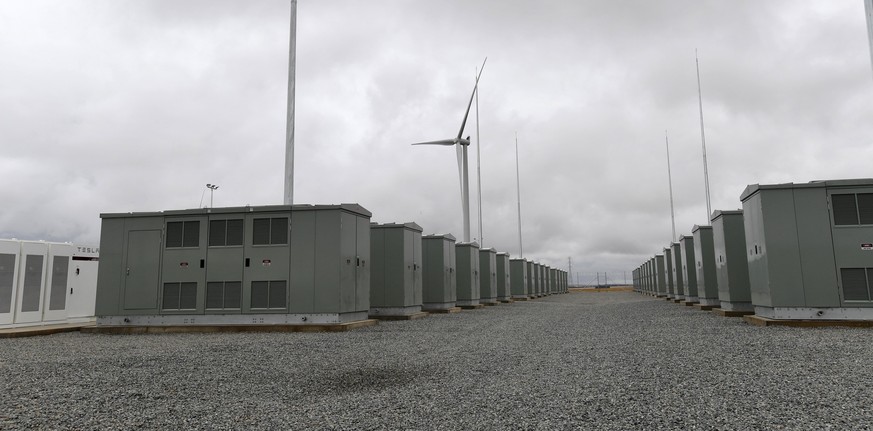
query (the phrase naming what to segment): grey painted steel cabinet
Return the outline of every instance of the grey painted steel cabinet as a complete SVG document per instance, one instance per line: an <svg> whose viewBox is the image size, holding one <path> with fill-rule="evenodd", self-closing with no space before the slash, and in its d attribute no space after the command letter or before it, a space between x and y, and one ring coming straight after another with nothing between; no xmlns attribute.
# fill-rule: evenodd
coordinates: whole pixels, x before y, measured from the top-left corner
<svg viewBox="0 0 873 431"><path fill-rule="evenodd" d="M477 306L480 302L479 274L480 270L479 253L479 246L476 242L456 243L456 267L457 283L456 287L457 295L457 305L462 307Z"/></svg>
<svg viewBox="0 0 873 431"><path fill-rule="evenodd" d="M406 316L421 313L422 299L422 228L415 223L391 224L375 224L371 225L370 305L369 315L374 316Z"/></svg>
<svg viewBox="0 0 873 431"><path fill-rule="evenodd" d="M532 261L525 259L526 273L526 289L527 293L530 298L536 298L536 292L534 268L534 264Z"/></svg>
<svg viewBox="0 0 873 431"><path fill-rule="evenodd" d="M694 245L695 267L697 283L698 302L702 305L711 306L719 306L718 289L715 256L713 241L713 234L711 226L699 226L695 225L692 230L692 234L694 239Z"/></svg>
<svg viewBox="0 0 873 431"><path fill-rule="evenodd" d="M671 290L674 295L675 299L679 299L681 300L685 299L685 279L682 268L682 262L681 247L678 242L675 242L670 245L672 262L672 275L673 283L671 287Z"/></svg>
<svg viewBox="0 0 873 431"><path fill-rule="evenodd" d="M527 279L527 262L521 258L517 258L509 260L511 283L510 283L512 299L527 299L529 296L527 286L528 286Z"/></svg>
<svg viewBox="0 0 873 431"><path fill-rule="evenodd" d="M777 319L818 319L822 320L873 319L873 210L873 179L820 181L802 184L749 185L742 195L745 234L752 300L757 315Z"/></svg>
<svg viewBox="0 0 873 431"><path fill-rule="evenodd" d="M680 246L682 268L681 268L685 289L685 298L687 302L698 303L697 274L695 269L696 263L696 259L694 251L694 240L693 236L688 236L682 235L679 242Z"/></svg>
<svg viewBox="0 0 873 431"><path fill-rule="evenodd" d="M448 310L454 308L457 302L456 281L456 258L455 237L450 234L442 235L428 235L422 237L423 263L423 302L422 309L426 311Z"/></svg>
<svg viewBox="0 0 873 431"><path fill-rule="evenodd" d="M666 297L666 283L665 268L664 255L656 255L655 258L656 283L657 289L657 295L660 297Z"/></svg>
<svg viewBox="0 0 873 431"><path fill-rule="evenodd" d="M269 324L309 324L342 323L367 319L370 298L370 212L356 204L218 208L142 213L100 214L103 221L101 237L102 261L98 273L96 314L98 325Z"/></svg>
<svg viewBox="0 0 873 431"><path fill-rule="evenodd" d="M509 302L512 296L512 283L510 257L508 253L504 252L500 252L496 254L497 292L497 300L505 302Z"/></svg>
<svg viewBox="0 0 873 431"><path fill-rule="evenodd" d="M498 276L497 271L497 253L495 249L491 248L479 249L479 294L480 303L493 305L497 303L497 280Z"/></svg>
<svg viewBox="0 0 873 431"><path fill-rule="evenodd" d="M727 311L737 311L750 312L754 311L751 301L751 292L749 279L748 262L746 258L746 248L744 224L742 211L715 211L712 220L716 267L720 308Z"/></svg>
<svg viewBox="0 0 873 431"><path fill-rule="evenodd" d="M673 280L674 272L673 268L672 247L667 247L663 249L665 265L666 285L666 293L667 297L672 299L676 297L676 296L673 290L674 283Z"/></svg>

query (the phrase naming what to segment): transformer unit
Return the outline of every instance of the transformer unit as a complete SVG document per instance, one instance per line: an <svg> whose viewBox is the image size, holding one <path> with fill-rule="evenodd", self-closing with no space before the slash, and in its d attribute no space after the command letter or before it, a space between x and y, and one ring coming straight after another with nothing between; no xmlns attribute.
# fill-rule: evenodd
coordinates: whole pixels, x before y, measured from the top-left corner
<svg viewBox="0 0 873 431"><path fill-rule="evenodd" d="M96 310L98 326L150 326L278 324L286 325L338 324L367 320L370 306L370 212L356 204L335 205L287 205L180 210L144 213L102 214L101 248L103 259L99 272Z"/></svg>
<svg viewBox="0 0 873 431"><path fill-rule="evenodd" d="M656 277L655 279L657 296L666 298L666 281L665 270L664 255L660 254L655 255L655 269Z"/></svg>
<svg viewBox="0 0 873 431"><path fill-rule="evenodd" d="M720 306L721 310L733 312L755 313L751 301L751 292L749 276L743 215L741 210L735 211L714 211L712 219L713 233Z"/></svg>
<svg viewBox="0 0 873 431"><path fill-rule="evenodd" d="M511 282L510 280L511 295L513 300L526 300L529 298L528 287L528 279L527 272L528 266L526 261L522 258L509 259L510 272Z"/></svg>
<svg viewBox="0 0 873 431"><path fill-rule="evenodd" d="M663 249L665 266L666 286L666 294L667 298L672 299L677 299L673 289L674 284L673 279L674 270L673 272L672 247L667 247Z"/></svg>
<svg viewBox="0 0 873 431"><path fill-rule="evenodd" d="M492 248L479 249L479 300L481 304L488 305L497 305L497 252Z"/></svg>
<svg viewBox="0 0 873 431"><path fill-rule="evenodd" d="M95 247L37 241L0 240L0 328L36 326L52 324L86 323L94 321L94 310L99 250Z"/></svg>
<svg viewBox="0 0 873 431"><path fill-rule="evenodd" d="M370 283L370 317L386 319L407 319L425 316L421 311L422 305L422 228L414 223L395 224L397 223L380 224L372 223L370 235L371 250Z"/></svg>
<svg viewBox="0 0 873 431"><path fill-rule="evenodd" d="M461 311L456 306L457 297L456 286L456 266L455 237L450 234L435 234L422 237L423 261L423 302L422 309L431 312L452 312Z"/></svg>
<svg viewBox="0 0 873 431"><path fill-rule="evenodd" d="M497 291L497 299L502 302L511 302L512 294L512 282L510 257L508 253L504 252L500 252L496 254Z"/></svg>
<svg viewBox="0 0 873 431"><path fill-rule="evenodd" d="M756 315L772 319L873 320L873 179L854 179L810 182L802 184L749 185L741 195L752 301Z"/></svg>
<svg viewBox="0 0 873 431"><path fill-rule="evenodd" d="M463 242L456 244L456 270L457 282L456 286L457 296L457 305L462 308L470 309L483 307L480 303L479 273L480 269L479 254L479 245L475 242Z"/></svg>
<svg viewBox="0 0 873 431"><path fill-rule="evenodd" d="M673 242L669 247L671 251L670 256L672 260L671 269L672 267L672 277L673 283L671 286L671 290L676 300L685 300L685 294L684 279L682 267L682 258L680 244L677 242Z"/></svg>
<svg viewBox="0 0 873 431"><path fill-rule="evenodd" d="M696 263L694 248L694 240L693 236L687 236L680 236L681 268L685 291L685 302L693 304L698 302L697 273L695 269Z"/></svg>
<svg viewBox="0 0 873 431"><path fill-rule="evenodd" d="M702 306L719 306L719 301L715 257L712 227L695 225L692 230L696 274L698 303Z"/></svg>

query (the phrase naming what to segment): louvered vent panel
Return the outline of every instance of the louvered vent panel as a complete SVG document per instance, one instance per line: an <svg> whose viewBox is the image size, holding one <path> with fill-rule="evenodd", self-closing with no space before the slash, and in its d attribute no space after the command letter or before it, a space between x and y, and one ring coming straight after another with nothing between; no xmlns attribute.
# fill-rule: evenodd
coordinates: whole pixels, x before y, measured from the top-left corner
<svg viewBox="0 0 873 431"><path fill-rule="evenodd" d="M277 309L285 308L286 302L286 281L271 281L270 284L270 291L269 304L270 308L279 308Z"/></svg>
<svg viewBox="0 0 873 431"><path fill-rule="evenodd" d="M224 282L207 282L206 299L206 309L219 309L224 308L223 299L224 294L223 289Z"/></svg>
<svg viewBox="0 0 873 431"><path fill-rule="evenodd" d="M26 255L25 270L21 306L21 311L26 312L39 311L41 297L41 289L43 274L43 262L44 256L40 255Z"/></svg>
<svg viewBox="0 0 873 431"><path fill-rule="evenodd" d="M197 282L185 282L180 285L180 292L179 309L191 310L196 308L197 290Z"/></svg>
<svg viewBox="0 0 873 431"><path fill-rule="evenodd" d="M166 247L182 247L183 231L183 222L168 222L166 226Z"/></svg>
<svg viewBox="0 0 873 431"><path fill-rule="evenodd" d="M162 308L171 310L175 309L179 309L179 293L180 283L164 283L163 293Z"/></svg>
<svg viewBox="0 0 873 431"><path fill-rule="evenodd" d="M269 297L268 288L269 284L265 281L251 281L251 308L256 309L264 309L269 307L268 299Z"/></svg>
<svg viewBox="0 0 873 431"><path fill-rule="evenodd" d="M867 285L866 272L864 268L841 268L840 270L842 281L843 295L845 300L869 300Z"/></svg>
<svg viewBox="0 0 873 431"><path fill-rule="evenodd" d="M240 309L241 301L241 282L225 282L224 291L224 309Z"/></svg>
<svg viewBox="0 0 873 431"><path fill-rule="evenodd" d="M12 296L16 255L12 254L0 254L0 313L11 313L11 302Z"/></svg>
<svg viewBox="0 0 873 431"><path fill-rule="evenodd" d="M209 246L224 246L225 244L226 220L213 220L209 222L208 243Z"/></svg>
<svg viewBox="0 0 873 431"><path fill-rule="evenodd" d="M834 225L858 225L858 219L856 203L854 194L833 194L831 198L834 220Z"/></svg>
<svg viewBox="0 0 873 431"><path fill-rule="evenodd" d="M858 211L860 220L860 224L873 224L873 194L867 193L863 194L858 194L857 197Z"/></svg>
<svg viewBox="0 0 873 431"><path fill-rule="evenodd" d="M183 247L199 247L199 221L188 221L184 222L183 243Z"/></svg>
<svg viewBox="0 0 873 431"><path fill-rule="evenodd" d="M270 219L253 219L252 243L255 245L264 245L269 244L270 238Z"/></svg>
<svg viewBox="0 0 873 431"><path fill-rule="evenodd" d="M236 219L234 220L227 220L226 245L231 246L243 245L243 219Z"/></svg>
<svg viewBox="0 0 873 431"><path fill-rule="evenodd" d="M52 280L49 293L49 310L64 310L66 302L66 289L67 285L69 264L70 258L67 256L54 256L52 264Z"/></svg>

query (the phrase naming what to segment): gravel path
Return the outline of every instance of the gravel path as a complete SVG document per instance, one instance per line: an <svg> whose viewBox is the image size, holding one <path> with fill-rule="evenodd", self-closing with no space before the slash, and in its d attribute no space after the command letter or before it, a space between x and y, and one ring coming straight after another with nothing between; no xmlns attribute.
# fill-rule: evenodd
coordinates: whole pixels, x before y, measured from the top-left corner
<svg viewBox="0 0 873 431"><path fill-rule="evenodd" d="M726 318L629 292L574 293L407 322L389 322L345 333L103 335L74 333L19 339L0 339L0 429L40 428L253 429L542 429L837 429L870 429L873 419L873 333L870 329L753 327L736 318Z"/></svg>

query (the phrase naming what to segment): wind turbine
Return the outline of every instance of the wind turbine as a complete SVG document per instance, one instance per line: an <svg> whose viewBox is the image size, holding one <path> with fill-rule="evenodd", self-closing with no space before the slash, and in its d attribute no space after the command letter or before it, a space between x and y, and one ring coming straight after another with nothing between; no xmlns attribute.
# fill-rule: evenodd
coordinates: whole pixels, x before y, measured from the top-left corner
<svg viewBox="0 0 873 431"><path fill-rule="evenodd" d="M461 197L463 221L463 242L470 242L470 224L468 163L467 148L470 144L470 137L462 138L467 120L472 104L475 95L477 91L479 79L487 61L487 56L476 78L476 82L465 112L459 132L455 138L441 140L416 143L411 145L432 145L455 146L458 161L459 177L461 189Z"/></svg>

